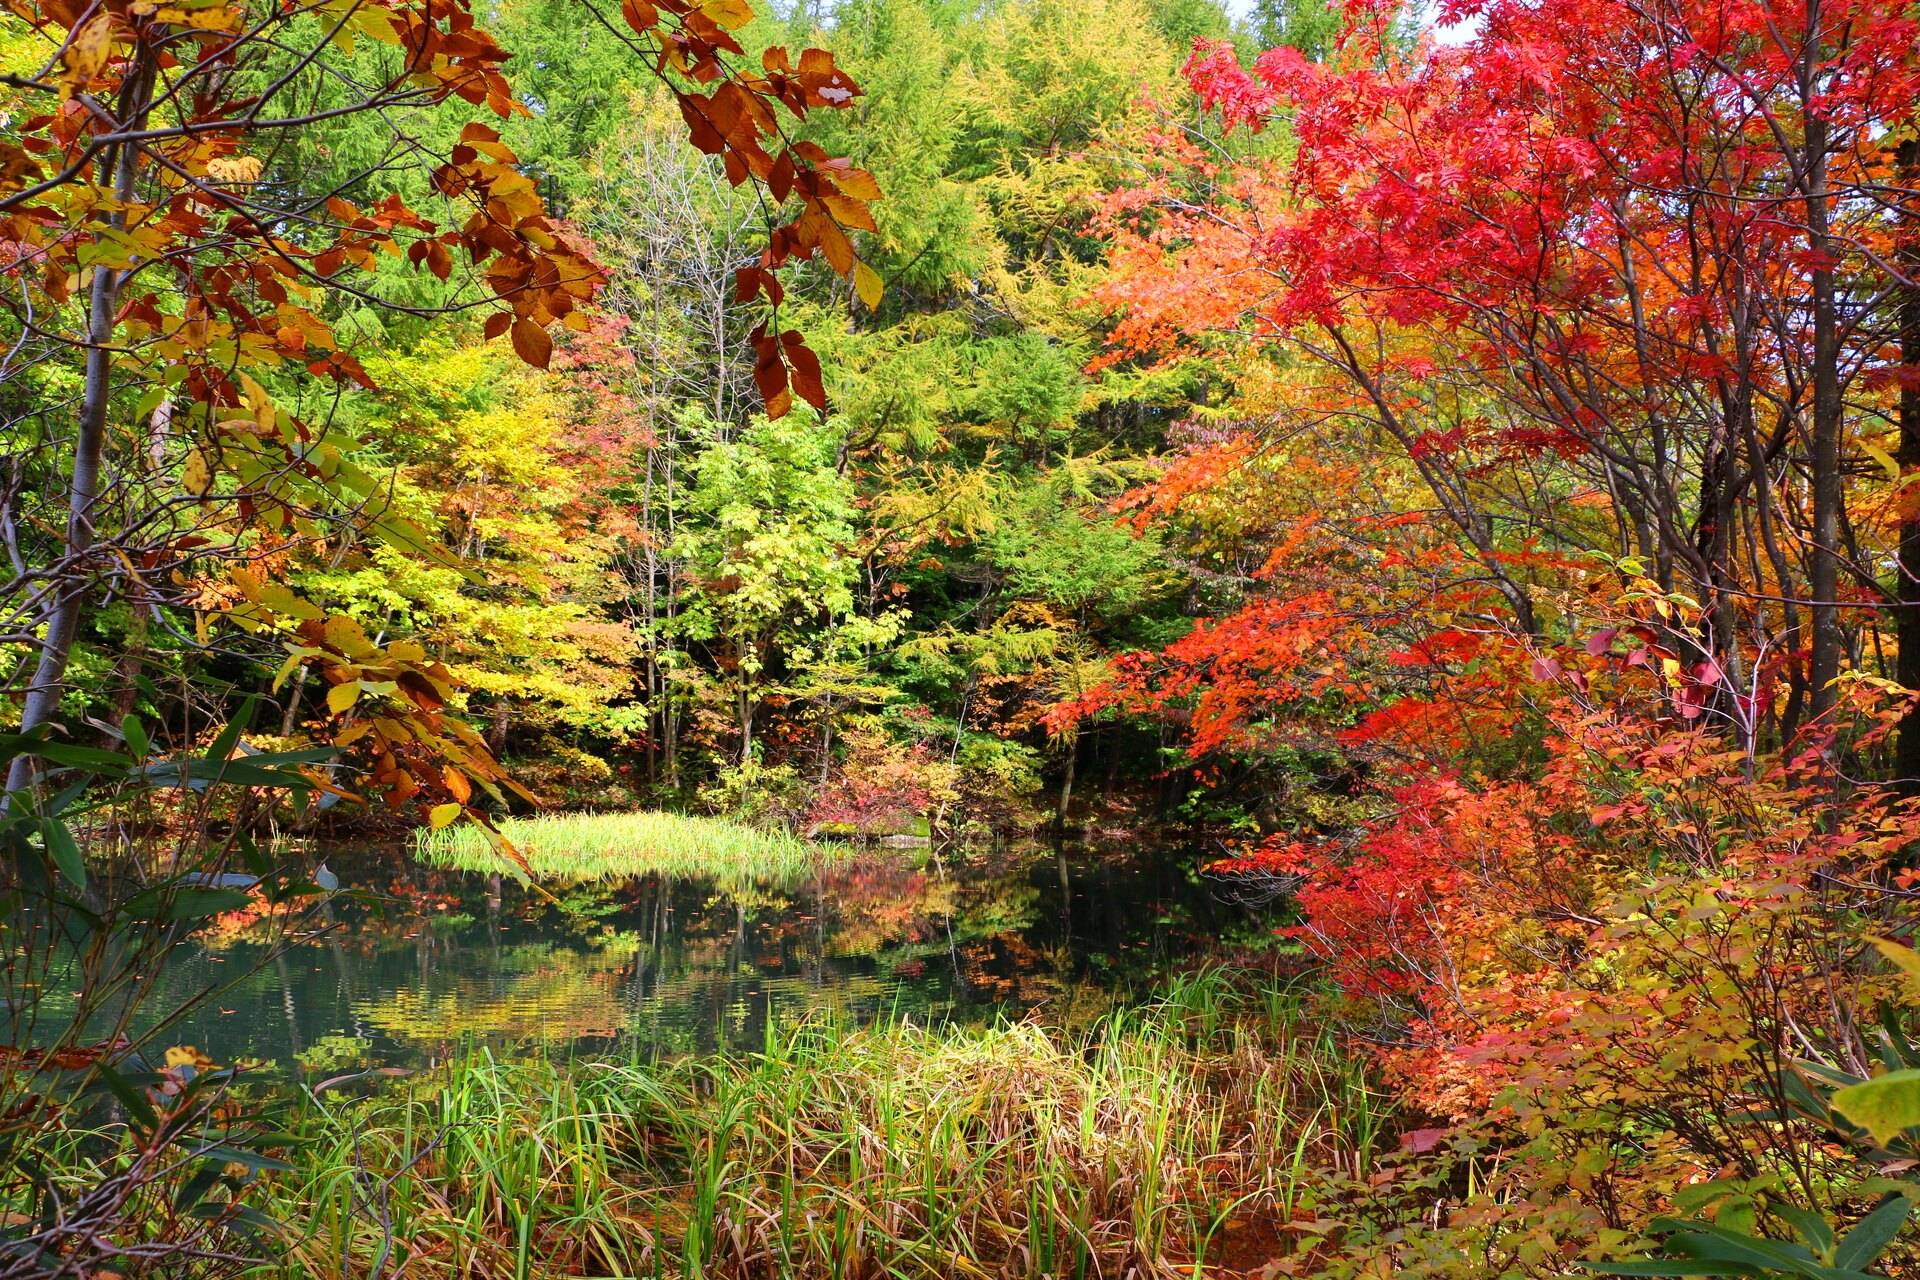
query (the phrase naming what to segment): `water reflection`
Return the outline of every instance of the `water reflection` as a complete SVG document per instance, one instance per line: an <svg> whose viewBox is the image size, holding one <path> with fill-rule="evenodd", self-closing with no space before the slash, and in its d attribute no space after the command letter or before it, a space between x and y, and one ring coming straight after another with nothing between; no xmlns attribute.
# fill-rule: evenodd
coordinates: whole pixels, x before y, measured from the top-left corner
<svg viewBox="0 0 1920 1280"><path fill-rule="evenodd" d="M956 856L874 853L835 863L799 883L754 885L650 876L548 887L548 896L493 877L429 868L397 850L327 850L344 883L372 891L373 903L338 902L281 956L267 958L288 922L251 910L220 918L171 966L156 997L161 1004L233 980L176 1034L227 1061L252 1057L313 1073L429 1061L476 1041L503 1050L535 1043L659 1055L763 1044L769 1031L829 1010L846 1017L975 1018L1022 1011L1050 998L1071 1017L1071 1006L1104 1004L1104 994L1141 984L1205 940L1266 931L1271 922L1209 894L1188 851L1159 849L1120 854L1028 848Z"/></svg>

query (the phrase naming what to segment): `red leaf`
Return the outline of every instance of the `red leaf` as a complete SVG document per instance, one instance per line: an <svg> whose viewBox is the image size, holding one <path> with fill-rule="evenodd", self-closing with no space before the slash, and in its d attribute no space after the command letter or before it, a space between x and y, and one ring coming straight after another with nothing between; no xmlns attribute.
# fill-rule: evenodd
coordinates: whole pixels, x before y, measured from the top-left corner
<svg viewBox="0 0 1920 1280"><path fill-rule="evenodd" d="M823 414L827 408L827 398L822 378L821 367L817 357L803 342L795 342L787 345L787 358L792 370L792 385L795 392Z"/></svg>

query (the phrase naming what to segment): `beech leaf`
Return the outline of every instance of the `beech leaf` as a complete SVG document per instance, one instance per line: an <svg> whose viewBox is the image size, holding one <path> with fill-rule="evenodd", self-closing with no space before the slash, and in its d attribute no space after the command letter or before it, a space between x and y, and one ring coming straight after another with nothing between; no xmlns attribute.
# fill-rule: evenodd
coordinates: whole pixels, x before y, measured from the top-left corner
<svg viewBox="0 0 1920 1280"><path fill-rule="evenodd" d="M884 287L881 277L874 269L864 262L858 262L855 267L853 279L856 290L862 302L871 310L877 310L883 295Z"/></svg>
<svg viewBox="0 0 1920 1280"><path fill-rule="evenodd" d="M544 327L522 317L512 324L511 339L516 353L530 366L544 370L549 367L553 345L552 339Z"/></svg>
<svg viewBox="0 0 1920 1280"><path fill-rule="evenodd" d="M1839 1090L1831 1098L1832 1108L1850 1121L1866 1129L1875 1142L1884 1146L1906 1129L1920 1126L1920 1070L1910 1069L1888 1073L1869 1081Z"/></svg>

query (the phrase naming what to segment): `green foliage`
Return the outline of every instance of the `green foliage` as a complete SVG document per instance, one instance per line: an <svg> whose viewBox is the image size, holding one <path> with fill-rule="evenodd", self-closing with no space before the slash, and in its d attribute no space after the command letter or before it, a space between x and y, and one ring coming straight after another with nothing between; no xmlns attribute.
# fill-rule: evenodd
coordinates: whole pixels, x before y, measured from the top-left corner
<svg viewBox="0 0 1920 1280"><path fill-rule="evenodd" d="M543 883L567 884L600 879L624 880L653 873L675 878L713 876L723 884L744 883L790 887L817 873L824 862L843 856L845 851L831 844L813 845L786 834L723 819L661 812L545 815L502 822L501 832L525 858L525 869L504 858L477 830L464 826L421 835L418 847L426 861L463 870L531 874Z"/></svg>
<svg viewBox="0 0 1920 1280"><path fill-rule="evenodd" d="M10 1276L52 1275L75 1268L133 1274L143 1267L183 1274L214 1259L264 1259L281 1226L258 1209L259 1175L294 1168L283 1156L300 1143L285 1131L285 1107L252 1096L250 1069L218 1065L191 1046L167 1045L169 1031L193 1004L221 992L196 992L184 1006L151 1001L151 979L194 926L259 898L296 923L311 917L323 893L294 867L273 860L235 824L223 838L212 831L225 807L290 795L301 810L325 787L315 767L334 755L326 750L240 753L246 713L199 752L157 750L146 726L130 716L116 729L113 748L84 747L39 733L0 735L0 768L23 756L39 763L40 792L8 792L0 806L0 987L6 994L6 1036L0 1044L0 1264ZM138 856L105 857L93 835L106 816L170 810L176 844L145 843Z"/></svg>

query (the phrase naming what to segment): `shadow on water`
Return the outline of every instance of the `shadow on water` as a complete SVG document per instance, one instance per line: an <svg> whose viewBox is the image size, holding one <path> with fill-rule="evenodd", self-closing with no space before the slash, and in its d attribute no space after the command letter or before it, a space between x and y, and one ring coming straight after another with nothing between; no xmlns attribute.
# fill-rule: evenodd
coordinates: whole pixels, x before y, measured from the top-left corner
<svg viewBox="0 0 1920 1280"><path fill-rule="evenodd" d="M238 980L170 1035L226 1061L265 1060L302 1073L330 1073L377 1065L422 1065L476 1041L504 1051L527 1046L667 1055L759 1046L770 1030L828 1011L847 1018L984 1019L1046 1006L1047 1016L1067 1021L1087 1017L1221 940L1267 936L1278 919L1219 897L1196 871L1200 855L1178 847L1094 851L1031 846L1006 849L861 853L786 884L638 876L526 889L503 877L431 868L399 849L328 848L324 855L347 887L367 891L363 901L336 901L315 930L272 954L284 922L250 908L218 918L176 957L156 994L158 1008L233 977Z"/></svg>

